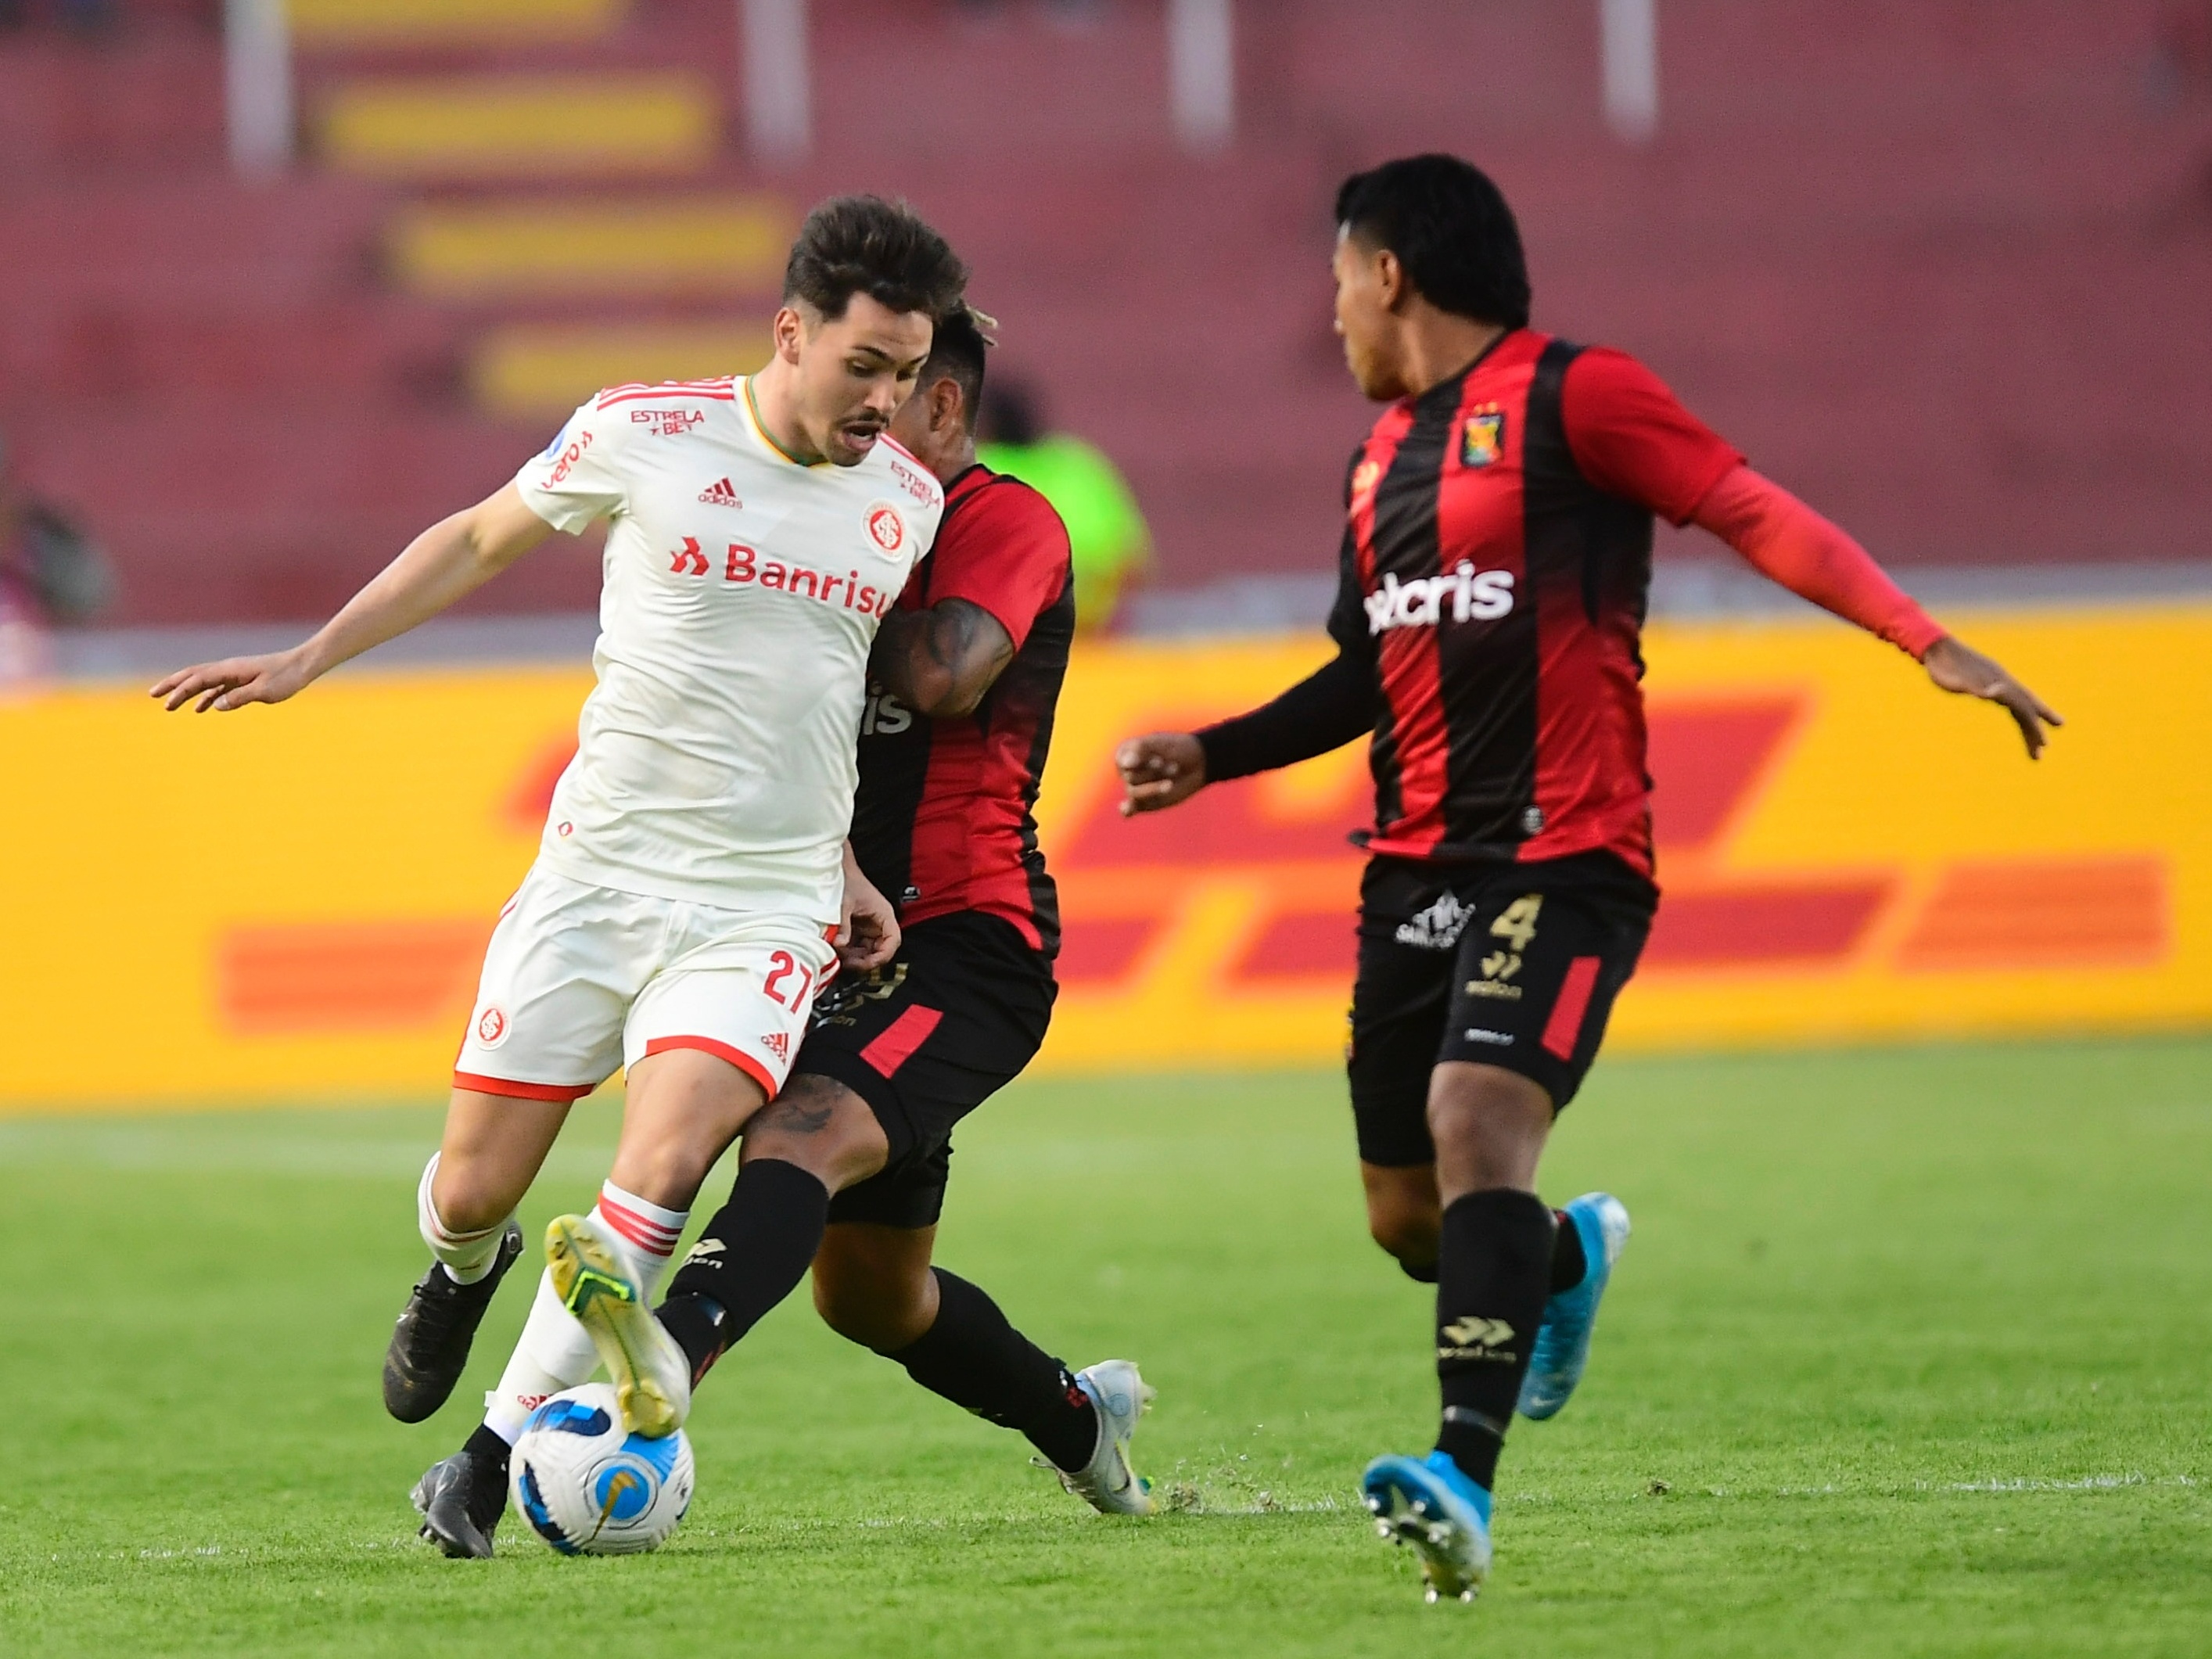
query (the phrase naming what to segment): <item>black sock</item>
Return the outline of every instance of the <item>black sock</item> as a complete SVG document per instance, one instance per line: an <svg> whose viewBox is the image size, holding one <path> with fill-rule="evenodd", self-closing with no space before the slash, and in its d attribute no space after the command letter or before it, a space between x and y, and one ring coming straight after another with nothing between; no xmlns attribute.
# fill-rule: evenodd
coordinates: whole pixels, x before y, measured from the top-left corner
<svg viewBox="0 0 2212 1659"><path fill-rule="evenodd" d="M1550 1290L1555 1294L1575 1288L1588 1276L1589 1266L1577 1227L1565 1212L1554 1212L1556 1231L1551 1267Z"/></svg>
<svg viewBox="0 0 2212 1659"><path fill-rule="evenodd" d="M1054 1466L1072 1473L1086 1466L1097 1448L1100 1425L1096 1408L1061 1361L1047 1354L1012 1327L1003 1313L983 1290L941 1268L934 1268L940 1304L931 1328L914 1343L884 1356L902 1364L915 1382L988 1421L1019 1430Z"/></svg>
<svg viewBox="0 0 2212 1659"><path fill-rule="evenodd" d="M510 1443L487 1425L480 1424L464 1443L463 1451L491 1459L503 1473L508 1467L512 1452Z"/></svg>
<svg viewBox="0 0 2212 1659"><path fill-rule="evenodd" d="M830 1194L823 1182L811 1173L781 1159L760 1158L743 1164L728 1200L716 1212L672 1280L659 1316L690 1360L695 1386L723 1353L793 1291L805 1276L824 1237Z"/></svg>
<svg viewBox="0 0 2212 1659"><path fill-rule="evenodd" d="M1440 1249L1436 1346L1444 1416L1437 1443L1477 1485L1490 1488L1548 1293L1553 1253L1554 1217L1533 1193L1496 1188L1463 1195L1443 1210Z"/></svg>
<svg viewBox="0 0 2212 1659"><path fill-rule="evenodd" d="M1401 1258L1395 1258L1406 1275L1417 1282L1435 1285L1438 1279L1437 1263L1432 1261L1423 1264L1410 1263Z"/></svg>

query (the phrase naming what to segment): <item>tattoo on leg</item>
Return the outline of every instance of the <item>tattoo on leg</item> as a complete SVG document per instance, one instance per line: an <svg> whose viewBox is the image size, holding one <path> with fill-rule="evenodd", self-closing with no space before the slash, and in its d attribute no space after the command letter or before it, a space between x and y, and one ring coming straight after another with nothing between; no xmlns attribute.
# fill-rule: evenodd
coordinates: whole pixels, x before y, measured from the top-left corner
<svg viewBox="0 0 2212 1659"><path fill-rule="evenodd" d="M784 1093L763 1110L756 1121L757 1127L804 1135L817 1134L828 1127L837 1105L837 1085L809 1076L796 1078Z"/></svg>

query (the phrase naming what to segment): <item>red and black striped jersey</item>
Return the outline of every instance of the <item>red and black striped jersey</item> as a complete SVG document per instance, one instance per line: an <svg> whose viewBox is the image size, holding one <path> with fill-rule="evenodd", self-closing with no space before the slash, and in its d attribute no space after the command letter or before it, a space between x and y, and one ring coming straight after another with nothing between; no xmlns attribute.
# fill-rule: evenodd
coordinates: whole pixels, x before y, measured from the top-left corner
<svg viewBox="0 0 2212 1659"><path fill-rule="evenodd" d="M951 483L935 544L900 598L897 609L913 611L957 598L981 606L1005 628L1016 652L972 715L937 720L921 717L878 685L871 684L859 744L859 779L850 841L862 871L896 906L905 926L959 911L978 911L1009 921L1035 950L1056 955L1060 936L1056 891L1044 862L1033 813L1076 623L1068 536L1055 510L1031 487L977 464Z"/></svg>
<svg viewBox="0 0 2212 1659"><path fill-rule="evenodd" d="M1302 722L1326 748L1370 728L1376 823L1358 837L1375 854L1430 860L1536 860L1605 849L1648 877L1652 871L1640 641L1650 583L1654 513L1686 522L1713 485L1742 463L1742 455L1686 413L1658 379L1629 356L1522 330L1506 333L1464 372L1384 411L1354 457L1349 475L1339 594L1328 623L1340 659L1273 706L1203 732L1210 779L1283 763L1261 755L1260 721Z"/></svg>

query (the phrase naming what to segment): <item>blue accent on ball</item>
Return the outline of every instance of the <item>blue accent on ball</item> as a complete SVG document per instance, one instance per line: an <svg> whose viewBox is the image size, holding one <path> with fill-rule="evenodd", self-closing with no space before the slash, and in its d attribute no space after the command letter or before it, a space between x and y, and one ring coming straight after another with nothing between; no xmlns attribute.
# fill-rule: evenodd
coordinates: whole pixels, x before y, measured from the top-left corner
<svg viewBox="0 0 2212 1659"><path fill-rule="evenodd" d="M580 1553L553 1516L544 1501L532 1470L526 1462L521 1467L519 1488L526 1516L540 1536L559 1553L574 1555Z"/></svg>
<svg viewBox="0 0 2212 1659"><path fill-rule="evenodd" d="M593 1477L588 1499L592 1509L614 1523L628 1523L644 1513L654 1499L659 1484L648 1471L626 1459L603 1467Z"/></svg>
<svg viewBox="0 0 2212 1659"><path fill-rule="evenodd" d="M538 1407L524 1423L524 1434L543 1430L594 1437L605 1435L612 1428L612 1419L605 1411L575 1400L556 1396Z"/></svg>
<svg viewBox="0 0 2212 1659"><path fill-rule="evenodd" d="M621 1449L623 1454L635 1457L650 1468L664 1483L673 1474L683 1437L679 1433L657 1437L632 1434L626 1438Z"/></svg>

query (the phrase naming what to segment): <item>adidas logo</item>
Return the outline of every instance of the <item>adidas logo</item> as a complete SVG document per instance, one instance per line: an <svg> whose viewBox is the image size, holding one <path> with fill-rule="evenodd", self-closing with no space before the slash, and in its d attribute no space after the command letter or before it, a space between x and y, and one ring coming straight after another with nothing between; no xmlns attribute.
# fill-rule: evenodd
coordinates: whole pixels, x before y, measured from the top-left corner
<svg viewBox="0 0 2212 1659"><path fill-rule="evenodd" d="M774 1031L763 1036L760 1042L780 1061L787 1061L789 1054L789 1038L787 1033L781 1031Z"/></svg>
<svg viewBox="0 0 2212 1659"><path fill-rule="evenodd" d="M743 503L736 494L729 479L726 477L717 481L700 494L697 499L702 503L741 509Z"/></svg>

